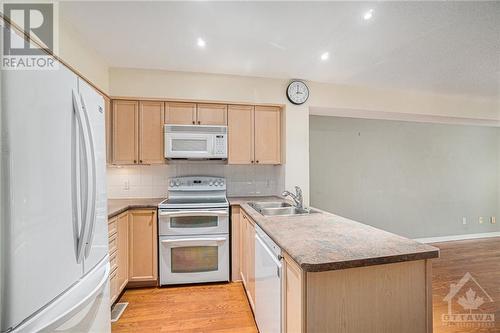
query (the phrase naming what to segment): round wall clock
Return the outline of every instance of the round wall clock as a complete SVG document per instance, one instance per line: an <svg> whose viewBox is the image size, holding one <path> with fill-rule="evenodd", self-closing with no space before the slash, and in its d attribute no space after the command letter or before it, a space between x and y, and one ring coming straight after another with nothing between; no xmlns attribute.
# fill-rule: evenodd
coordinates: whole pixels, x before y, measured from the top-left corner
<svg viewBox="0 0 500 333"><path fill-rule="evenodd" d="M306 102L309 96L309 89L304 82L295 80L290 83L287 88L287 94L288 100L292 103L296 105L298 105L302 104Z"/></svg>

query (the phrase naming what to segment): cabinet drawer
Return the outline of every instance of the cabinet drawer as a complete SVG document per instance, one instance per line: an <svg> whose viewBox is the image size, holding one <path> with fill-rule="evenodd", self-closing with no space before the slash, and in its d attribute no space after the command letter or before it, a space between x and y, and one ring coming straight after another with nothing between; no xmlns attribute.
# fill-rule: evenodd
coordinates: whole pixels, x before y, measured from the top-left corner
<svg viewBox="0 0 500 333"><path fill-rule="evenodd" d="M118 218L113 218L108 221L108 234L110 237L115 234L117 233Z"/></svg>
<svg viewBox="0 0 500 333"><path fill-rule="evenodd" d="M115 232L115 234L109 237L109 254L112 255L115 251L116 253L117 247L117 235Z"/></svg>
<svg viewBox="0 0 500 333"><path fill-rule="evenodd" d="M113 272L118 266L117 250L110 256L110 271Z"/></svg>

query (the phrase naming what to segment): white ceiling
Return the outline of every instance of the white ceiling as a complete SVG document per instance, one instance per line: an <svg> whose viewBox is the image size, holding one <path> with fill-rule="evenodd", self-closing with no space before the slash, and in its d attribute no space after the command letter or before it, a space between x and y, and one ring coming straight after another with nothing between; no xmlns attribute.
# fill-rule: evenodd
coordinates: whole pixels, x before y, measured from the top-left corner
<svg viewBox="0 0 500 333"><path fill-rule="evenodd" d="M63 2L60 7L60 15L74 26L84 39L102 55L111 67L128 67L283 78L292 78L352 85L374 86L431 91L439 93L473 94L487 96L500 96L500 2L205 2L116 2ZM363 21L363 13L370 9L374 9L373 20ZM205 49L200 49L195 43L200 36L207 42ZM320 60L320 55L328 50L330 57L325 63Z"/></svg>

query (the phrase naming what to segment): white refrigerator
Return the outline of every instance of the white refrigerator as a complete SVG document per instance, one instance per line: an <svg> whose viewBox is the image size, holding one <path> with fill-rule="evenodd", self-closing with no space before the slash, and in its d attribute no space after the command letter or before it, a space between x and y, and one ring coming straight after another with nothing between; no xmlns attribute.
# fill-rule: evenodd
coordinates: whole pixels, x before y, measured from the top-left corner
<svg viewBox="0 0 500 333"><path fill-rule="evenodd" d="M25 70L3 71L1 85L2 185L1 276L1 332L110 332L109 271L106 186L104 103L102 96L61 63L58 70Z"/></svg>

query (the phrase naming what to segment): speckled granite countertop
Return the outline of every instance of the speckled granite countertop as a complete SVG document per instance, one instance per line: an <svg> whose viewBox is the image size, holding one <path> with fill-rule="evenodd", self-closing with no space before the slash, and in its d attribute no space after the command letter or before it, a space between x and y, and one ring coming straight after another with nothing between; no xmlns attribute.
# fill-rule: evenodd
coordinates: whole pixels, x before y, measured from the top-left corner
<svg viewBox="0 0 500 333"><path fill-rule="evenodd" d="M108 218L110 218L120 214L125 211L129 209L152 208L157 208L159 203L165 199L162 198L138 198L134 199L108 199Z"/></svg>
<svg viewBox="0 0 500 333"><path fill-rule="evenodd" d="M282 216L264 217L248 205L248 201L259 201L284 200L278 197L238 197L229 199L231 205L240 205L255 222L291 257L299 264L304 271L315 272L350 268L409 261L435 258L439 257L439 249L345 218L325 212L298 216Z"/></svg>

